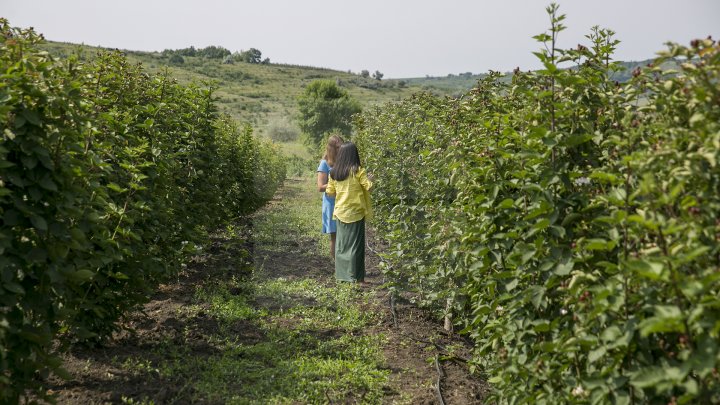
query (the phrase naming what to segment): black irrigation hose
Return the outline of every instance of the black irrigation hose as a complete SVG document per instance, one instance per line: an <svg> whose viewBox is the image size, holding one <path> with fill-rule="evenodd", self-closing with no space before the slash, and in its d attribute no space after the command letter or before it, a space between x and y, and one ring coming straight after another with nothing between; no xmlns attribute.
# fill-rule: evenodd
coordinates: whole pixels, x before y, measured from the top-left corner
<svg viewBox="0 0 720 405"><path fill-rule="evenodd" d="M398 318L396 309L395 304L395 294L391 290L390 295L389 304L393 320L393 324L396 329L398 326ZM366 247L379 258L381 262L386 263L382 258L379 253L370 246L369 242L366 242ZM384 275L383 276L383 285L386 281Z"/></svg>
<svg viewBox="0 0 720 405"><path fill-rule="evenodd" d="M438 359L438 354L436 354L434 360L435 367L438 375L436 382L436 394L440 405L446 405L442 394L441 386L442 380L444 373L440 366Z"/></svg>
<svg viewBox="0 0 720 405"><path fill-rule="evenodd" d="M428 340L420 339L406 334L401 332L401 334L405 337L427 345L433 345L440 354L447 359L466 364L467 366L471 361L470 359L454 354L450 353L446 347L438 343L432 342Z"/></svg>
<svg viewBox="0 0 720 405"><path fill-rule="evenodd" d="M443 397L441 385L445 374L440 365L439 358L440 353L436 353L434 359L435 368L438 374L435 386L436 395L440 405L444 405L446 404ZM445 347L437 343L419 339L412 337L401 332L401 335L403 335L419 342L433 345L437 350L450 359L464 362L465 364L470 363L468 359L449 353ZM389 307L390 305L394 328L398 327L397 313L395 307L395 294L390 291ZM380 258L381 262L384 262L377 251L372 248L369 243L366 243L366 247L373 253Z"/></svg>
<svg viewBox="0 0 720 405"><path fill-rule="evenodd" d="M396 329L398 327L397 314L395 307L395 294L391 292L390 295L390 307L393 320L393 324Z"/></svg>

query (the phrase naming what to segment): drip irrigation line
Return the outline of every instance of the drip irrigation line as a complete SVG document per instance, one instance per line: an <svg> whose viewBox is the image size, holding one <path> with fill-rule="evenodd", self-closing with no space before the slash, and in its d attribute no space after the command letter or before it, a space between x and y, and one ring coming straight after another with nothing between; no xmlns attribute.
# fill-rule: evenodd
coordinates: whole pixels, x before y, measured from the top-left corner
<svg viewBox="0 0 720 405"><path fill-rule="evenodd" d="M400 334L406 338L410 339L423 344L430 345L434 346L435 348L444 358L455 361L460 362L466 365L472 361L470 359L451 353L444 345L424 339L420 339L401 332Z"/></svg>
<svg viewBox="0 0 720 405"><path fill-rule="evenodd" d="M390 291L389 294L390 295L389 304L393 320L393 325L396 329L398 326L398 317L395 304L395 296L394 292ZM381 262L386 264L390 269L393 266L388 265L386 261L382 259L379 253L374 249L373 249L368 240L366 244L367 249L373 253L379 258ZM383 284L387 283L386 282L385 276L383 274Z"/></svg>
<svg viewBox="0 0 720 405"><path fill-rule="evenodd" d="M390 293L390 307L393 320L393 324L396 329L398 327L397 314L395 307L395 295L392 293Z"/></svg>
<svg viewBox="0 0 720 405"><path fill-rule="evenodd" d="M434 360L435 367L438 374L435 386L436 390L436 395L440 404L441 405L446 405L442 394L441 384L444 376L444 372L441 368L438 358L439 354L436 354Z"/></svg>

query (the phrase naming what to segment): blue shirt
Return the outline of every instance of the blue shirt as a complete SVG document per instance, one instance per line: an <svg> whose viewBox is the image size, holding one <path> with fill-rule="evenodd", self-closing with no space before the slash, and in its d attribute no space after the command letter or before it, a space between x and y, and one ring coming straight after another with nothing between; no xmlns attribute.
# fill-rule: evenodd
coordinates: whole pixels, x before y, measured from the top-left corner
<svg viewBox="0 0 720 405"><path fill-rule="evenodd" d="M329 178L329 174L331 170L331 167L330 167L325 159L322 159L317 170L317 172L322 172L328 175L328 180ZM323 202L327 202L331 204L334 204L335 199L334 197L330 197L325 193L323 193Z"/></svg>
<svg viewBox="0 0 720 405"><path fill-rule="evenodd" d="M337 228L336 221L332 219L334 209L335 199L334 197L327 196L327 194L323 192L322 209L322 233L335 233ZM320 163L317 172L321 172L327 174L329 180L329 174L331 169L326 160L322 159Z"/></svg>

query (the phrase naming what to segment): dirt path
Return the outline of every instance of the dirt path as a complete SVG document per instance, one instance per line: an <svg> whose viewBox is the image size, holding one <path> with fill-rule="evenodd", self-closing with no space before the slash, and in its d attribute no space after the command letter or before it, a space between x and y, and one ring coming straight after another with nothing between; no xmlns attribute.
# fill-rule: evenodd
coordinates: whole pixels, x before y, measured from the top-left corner
<svg viewBox="0 0 720 405"><path fill-rule="evenodd" d="M65 365L73 377L71 381L52 380L51 390L58 395L58 403L127 403L131 404L198 403L374 403L420 404L440 403L440 392L446 404L480 404L487 385L469 375L462 359L469 357L467 344L459 338L445 335L440 324L405 300L397 303L397 327L389 310L376 255L368 253L368 280L371 287L361 290L349 285L337 285L333 278L333 265L325 253L327 246L317 233L319 203L310 179L288 181L275 200L245 223L233 226L214 235L211 247L182 269L177 281L163 286L142 313L132 315L127 324L129 329L101 348L75 348L65 356Z"/></svg>

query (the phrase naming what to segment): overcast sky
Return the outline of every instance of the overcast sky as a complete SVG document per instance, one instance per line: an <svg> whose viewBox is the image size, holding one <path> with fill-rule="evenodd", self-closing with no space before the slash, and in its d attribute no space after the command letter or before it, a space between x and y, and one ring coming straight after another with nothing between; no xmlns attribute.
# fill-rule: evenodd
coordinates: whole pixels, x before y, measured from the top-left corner
<svg viewBox="0 0 720 405"><path fill-rule="evenodd" d="M150 51L216 45L235 51L257 48L274 62L308 65L358 72L363 69L383 72L386 78L437 76L466 72L481 73L490 69L508 71L518 66L524 69L538 68L538 64L532 54L539 46L531 37L548 29L548 18L544 9L551 1L531 0L371 0L358 1L336 0L121 0L0 0L0 16L7 18L13 26L33 27L51 40L125 49ZM587 42L584 37L593 25L614 29L621 42L615 58L621 60L640 60L652 57L668 41L687 43L694 38L711 36L720 39L720 0L559 0L560 12L567 14L567 30L561 34L560 46L573 46Z"/></svg>

